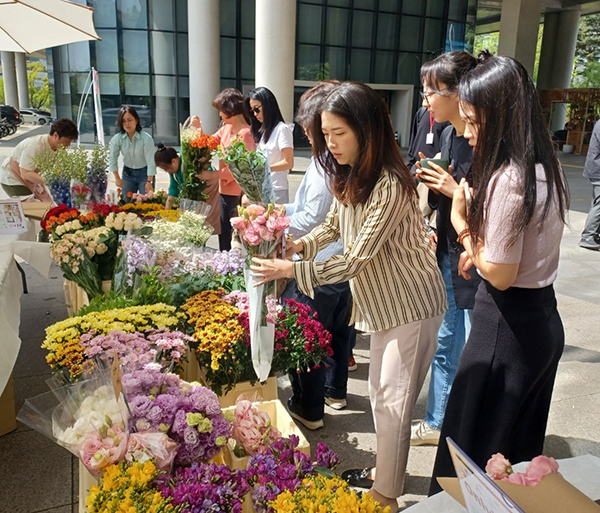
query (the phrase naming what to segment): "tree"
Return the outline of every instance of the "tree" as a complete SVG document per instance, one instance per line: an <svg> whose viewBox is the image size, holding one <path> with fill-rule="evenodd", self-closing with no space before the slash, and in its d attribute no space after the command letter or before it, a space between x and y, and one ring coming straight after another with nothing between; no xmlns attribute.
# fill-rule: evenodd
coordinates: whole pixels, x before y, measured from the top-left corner
<svg viewBox="0 0 600 513"><path fill-rule="evenodd" d="M600 14L581 16L576 46L575 63L572 79L572 87L591 87L600 88Z"/></svg>
<svg viewBox="0 0 600 513"><path fill-rule="evenodd" d="M0 80L0 104L4 104L5 102L4 82L4 80L2 77Z"/></svg>
<svg viewBox="0 0 600 513"><path fill-rule="evenodd" d="M39 76L39 72L46 72L46 70L41 62L37 61L27 62L28 73L27 71L28 90L29 98L31 107L38 109L49 106L50 100L50 94L47 73L41 80L41 86L38 86Z"/></svg>

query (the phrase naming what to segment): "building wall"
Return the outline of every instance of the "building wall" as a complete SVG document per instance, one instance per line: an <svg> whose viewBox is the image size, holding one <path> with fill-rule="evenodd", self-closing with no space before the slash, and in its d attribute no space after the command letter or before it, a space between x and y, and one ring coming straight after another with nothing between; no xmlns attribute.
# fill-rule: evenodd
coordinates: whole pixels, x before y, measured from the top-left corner
<svg viewBox="0 0 600 513"><path fill-rule="evenodd" d="M49 50L49 61L58 115L76 118L90 65L99 71L105 133L113 133L117 109L123 104L136 105L146 129L158 140L176 143L178 124L189 115L188 33L187 0L86 0L94 10L95 25L102 41L78 43ZM384 97L391 103L397 97L392 88L386 91L385 84L402 84L413 86L413 110L419 103L419 69L422 63L449 49L459 50L472 44L473 0L297 0L297 27L295 77L297 84L295 94L299 96L306 88L297 83L323 79L356 80L378 85ZM221 85L246 91L253 86L255 74L255 0L220 0ZM91 103L87 103L82 122L83 139L93 139L93 118ZM211 49L197 49L202 53Z"/></svg>

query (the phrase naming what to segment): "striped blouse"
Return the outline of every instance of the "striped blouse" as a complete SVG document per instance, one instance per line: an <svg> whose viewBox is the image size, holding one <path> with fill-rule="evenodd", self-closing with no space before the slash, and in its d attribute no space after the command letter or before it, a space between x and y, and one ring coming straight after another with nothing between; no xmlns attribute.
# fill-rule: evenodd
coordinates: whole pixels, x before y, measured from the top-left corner
<svg viewBox="0 0 600 513"><path fill-rule="evenodd" d="M324 223L300 239L304 245L303 260L294 263L294 275L300 291L314 298L314 288L321 285L349 281L354 301L351 322L356 322L356 329L365 332L379 332L444 313L447 307L445 289L433 250L429 246L427 233L423 219L418 209L416 195L409 201L399 181L388 172L384 171L375 186L366 205L344 206L335 197L330 211ZM343 240L344 254L332 257L325 261L312 261L320 249L339 239Z"/></svg>

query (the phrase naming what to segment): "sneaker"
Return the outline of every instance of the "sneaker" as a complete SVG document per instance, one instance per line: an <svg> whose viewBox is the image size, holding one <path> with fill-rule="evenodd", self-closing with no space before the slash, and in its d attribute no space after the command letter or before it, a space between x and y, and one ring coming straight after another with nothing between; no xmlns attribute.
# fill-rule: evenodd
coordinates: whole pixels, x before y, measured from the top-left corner
<svg viewBox="0 0 600 513"><path fill-rule="evenodd" d="M315 421L310 421L306 419L295 413L290 409L289 412L290 416L295 419L302 423L305 427L311 430L315 430L324 427L324 423L322 419Z"/></svg>
<svg viewBox="0 0 600 513"><path fill-rule="evenodd" d="M594 239L596 238L592 238L590 239L581 239L579 243L579 246L586 249L595 250L600 250L600 243L599 243Z"/></svg>
<svg viewBox="0 0 600 513"><path fill-rule="evenodd" d="M411 432L411 446L432 445L438 445L440 436L440 430L434 429L427 425L424 420L422 420L412 427Z"/></svg>
<svg viewBox="0 0 600 513"><path fill-rule="evenodd" d="M338 399L330 397L325 397L325 404L336 410L340 410L346 407L347 403L346 399Z"/></svg>
<svg viewBox="0 0 600 513"><path fill-rule="evenodd" d="M354 357L352 353L349 358L348 367L348 371L351 372L356 371L358 367Z"/></svg>

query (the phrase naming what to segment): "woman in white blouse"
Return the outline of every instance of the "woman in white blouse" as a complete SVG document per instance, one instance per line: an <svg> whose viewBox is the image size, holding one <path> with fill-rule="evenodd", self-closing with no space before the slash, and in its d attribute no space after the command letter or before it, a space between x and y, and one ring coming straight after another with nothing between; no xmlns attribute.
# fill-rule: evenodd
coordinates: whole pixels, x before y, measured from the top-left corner
<svg viewBox="0 0 600 513"><path fill-rule="evenodd" d="M275 202L280 203L289 203L289 193L288 174L294 165L293 144L293 134L291 126L285 123L276 99L272 92L268 88L260 87L249 92L245 100L245 104L251 127L251 133L258 148L266 152L270 167L275 195Z"/></svg>

